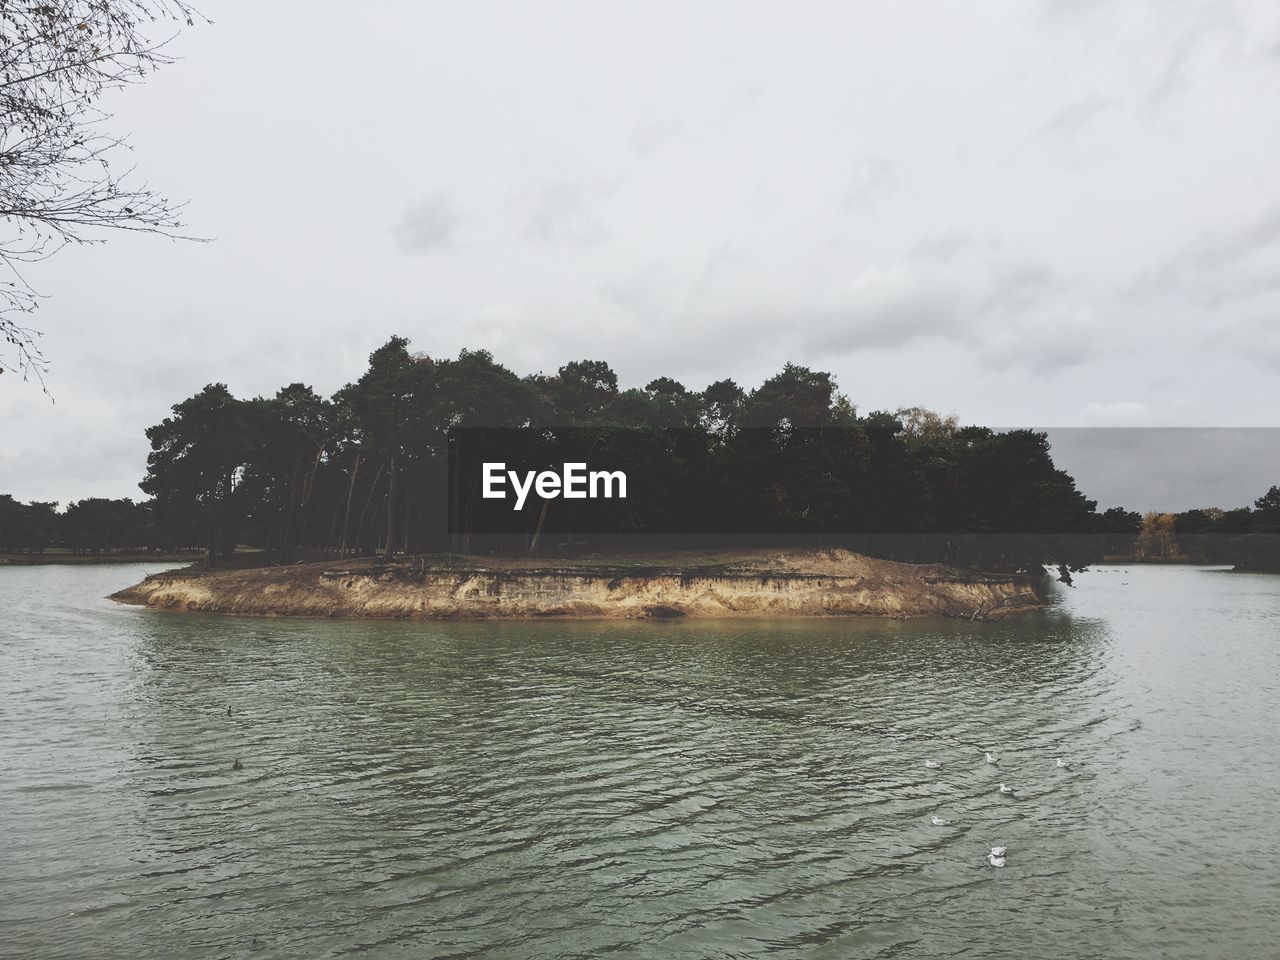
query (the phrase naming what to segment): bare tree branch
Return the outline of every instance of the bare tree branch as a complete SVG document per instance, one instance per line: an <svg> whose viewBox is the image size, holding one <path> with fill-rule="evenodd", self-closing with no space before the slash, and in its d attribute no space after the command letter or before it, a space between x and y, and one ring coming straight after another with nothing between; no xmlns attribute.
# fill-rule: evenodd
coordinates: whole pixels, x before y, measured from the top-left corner
<svg viewBox="0 0 1280 960"><path fill-rule="evenodd" d="M102 242L102 230L127 230L187 239L181 217L182 205L170 202L144 182L135 182L133 167L117 161L129 148L127 139L103 130L109 116L97 106L102 94L138 82L173 59L164 52L167 40L156 42L146 34L159 23L191 26L199 14L183 0L60 0L44 3L0 0L0 339L0 369L43 382L50 365L39 344L40 333L26 322L44 298L27 281L18 265L44 260L69 244Z"/></svg>

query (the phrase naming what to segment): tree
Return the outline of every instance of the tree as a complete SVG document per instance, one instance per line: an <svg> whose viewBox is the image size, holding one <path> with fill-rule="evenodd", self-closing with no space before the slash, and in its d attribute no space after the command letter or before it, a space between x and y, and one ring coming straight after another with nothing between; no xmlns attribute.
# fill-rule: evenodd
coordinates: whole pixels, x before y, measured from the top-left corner
<svg viewBox="0 0 1280 960"><path fill-rule="evenodd" d="M1280 486L1272 486L1267 493L1255 500L1255 529L1261 532L1280 533Z"/></svg>
<svg viewBox="0 0 1280 960"><path fill-rule="evenodd" d="M428 357L415 357L408 351L408 339L394 336L369 356L369 368L357 383L345 389L345 396L351 407L367 457L376 457L387 475L385 559L390 560L395 550L398 509L398 481L410 447L420 432L420 419L425 411L434 365Z"/></svg>
<svg viewBox="0 0 1280 960"><path fill-rule="evenodd" d="M272 399L256 398L245 406L246 437L249 448L246 452L248 480L259 485L262 514L259 518L269 553L278 544L285 562L292 561L294 547L306 537L307 510L313 483L331 433L331 406L305 384L294 383L280 389Z"/></svg>
<svg viewBox="0 0 1280 960"><path fill-rule="evenodd" d="M599 420L618 393L618 380L616 374L605 361L582 360L568 363L559 368L556 377L546 381L545 385L555 407L556 414L562 423L587 423Z"/></svg>
<svg viewBox="0 0 1280 960"><path fill-rule="evenodd" d="M55 502L43 502L33 501L27 504L18 503L11 495L0 495L0 552L39 553L56 541L57 514Z"/></svg>
<svg viewBox="0 0 1280 960"><path fill-rule="evenodd" d="M428 418L435 434L429 440L438 443L446 429L453 427L517 427L545 420L549 412L545 399L529 380L523 380L506 367L496 362L489 351L462 349L456 359L436 361L434 377L435 387L430 396L431 409Z"/></svg>
<svg viewBox="0 0 1280 960"><path fill-rule="evenodd" d="M1095 530L1101 536L1104 556L1127 556L1133 554L1137 538L1142 522L1142 515L1136 512L1127 511L1120 507L1112 507L1097 515L1095 522ZM1180 530L1181 516L1178 521Z"/></svg>
<svg viewBox="0 0 1280 960"><path fill-rule="evenodd" d="M46 3L33 2L0 2L0 213L7 231L0 239L0 265L8 275L0 283L0 333L8 347L0 351L0 369L43 378L48 364L37 343L39 334L24 323L42 299L23 277L22 265L43 259L70 243L96 242L100 227L175 235L182 229L178 208L115 163L126 142L102 129L107 115L99 104L104 94L138 82L171 59L148 33L157 22L191 25L195 12L182 0L62 0Z"/></svg>
<svg viewBox="0 0 1280 960"><path fill-rule="evenodd" d="M745 404L744 425L786 431L799 427L818 427L835 423L840 410L835 382L831 374L787 362L782 372L767 380L749 395Z"/></svg>
<svg viewBox="0 0 1280 960"><path fill-rule="evenodd" d="M1175 533L1176 517L1170 513L1148 512L1143 518L1138 536L1135 552L1140 559L1177 559L1180 553Z"/></svg>
<svg viewBox="0 0 1280 960"><path fill-rule="evenodd" d="M56 513L56 502L32 502L28 504L19 503L11 495L3 494L0 498L0 552L40 552L55 539Z"/></svg>
<svg viewBox="0 0 1280 960"><path fill-rule="evenodd" d="M651 425L659 427L693 427L698 423L701 412L700 398L685 388L682 384L669 377L658 377L644 387L644 395L649 399L651 411L649 418Z"/></svg>
<svg viewBox="0 0 1280 960"><path fill-rule="evenodd" d="M817 542L902 560L1038 572L1047 565L1073 572L1099 557L1113 540L1120 553L1132 550L1140 517L1115 509L1102 514L1054 464L1046 433L965 426L917 407L859 415L829 374L792 364L748 393L726 379L695 393L670 377L655 377L642 388L620 389L616 374L602 360L567 363L553 376L518 376L483 350L463 350L453 360L413 353L406 338L393 337L371 354L366 372L326 401L305 384L293 383L271 396L240 402L218 383L173 408L173 415L147 432L153 448L143 488L154 497L136 523L117 524L114 501L81 501L58 526L64 545L89 550L137 544L140 524L148 544L178 548L205 540L211 556L230 557L235 543L264 548L269 561L305 546L385 556L436 549L527 550L588 538L603 547L655 536L666 546L702 546L729 534L760 542ZM537 468L584 460L626 473L633 496L584 504L548 503L512 518L510 506L484 497L467 464L499 460ZM0 537L21 549L40 548L39 508L0 501ZM1260 497L1257 511L1195 512L1237 540L1273 514L1280 492Z"/></svg>
<svg viewBox="0 0 1280 960"><path fill-rule="evenodd" d="M206 548L206 565L213 566L220 547L224 559L231 559L235 543L235 521L233 497L236 474L247 458L245 411L243 403L232 396L224 384L209 384L198 394L174 406L173 415L145 431L153 449L148 458L148 475L139 486L157 499L164 509L169 500L180 511L203 516Z"/></svg>
<svg viewBox="0 0 1280 960"><path fill-rule="evenodd" d="M75 551L96 554L114 549L135 549L147 544L151 512L145 504L135 504L130 498L118 499L90 498L69 504L59 519L61 544Z"/></svg>
<svg viewBox="0 0 1280 960"><path fill-rule="evenodd" d="M746 398L745 392L731 379L724 379L710 384L700 396L702 407L701 424L706 431L717 436L730 436L736 431Z"/></svg>
<svg viewBox="0 0 1280 960"><path fill-rule="evenodd" d="M907 443L925 443L948 439L955 436L959 429L959 420L954 414L944 417L933 411L920 407L907 407L896 410L895 415L903 425L902 436Z"/></svg>

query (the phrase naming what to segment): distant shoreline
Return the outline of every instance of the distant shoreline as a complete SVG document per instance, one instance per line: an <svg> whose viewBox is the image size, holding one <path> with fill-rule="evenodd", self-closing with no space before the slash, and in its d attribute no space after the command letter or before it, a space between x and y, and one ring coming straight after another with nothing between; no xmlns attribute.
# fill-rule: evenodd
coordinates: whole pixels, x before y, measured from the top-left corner
<svg viewBox="0 0 1280 960"><path fill-rule="evenodd" d="M143 551L106 554L79 554L55 552L14 554L0 554L0 566L85 565L108 565L150 563L190 564L200 561L204 554L195 552L177 553L147 552Z"/></svg>

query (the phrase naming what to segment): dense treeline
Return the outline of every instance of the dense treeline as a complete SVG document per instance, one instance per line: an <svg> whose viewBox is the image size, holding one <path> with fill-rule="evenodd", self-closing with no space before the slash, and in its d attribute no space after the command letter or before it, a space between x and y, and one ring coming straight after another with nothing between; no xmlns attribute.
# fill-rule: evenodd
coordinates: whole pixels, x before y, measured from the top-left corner
<svg viewBox="0 0 1280 960"><path fill-rule="evenodd" d="M1250 507L1225 510L1218 508L1195 509L1176 514L1151 512L1140 518L1135 513L1129 516L1136 531L1130 548L1125 554L1137 559L1161 562L1176 561L1219 564L1230 563L1247 570L1280 571L1280 487L1273 486Z"/></svg>
<svg viewBox="0 0 1280 960"><path fill-rule="evenodd" d="M692 546L710 541L671 530L734 532L740 518L751 517L750 529L777 539L841 531L841 542L884 555L1021 567L1049 558L1030 535L1091 533L1097 520L1093 506L1052 462L1045 435L1029 431L999 432L956 424L920 410L860 415L827 374L791 364L750 392L725 379L698 393L667 377L654 380L643 389L622 390L612 369L601 361L568 362L553 375L517 376L484 351L463 351L456 359L414 355L403 338L394 338L373 353L364 375L325 400L304 384L291 384L272 396L239 401L218 383L175 406L171 417L147 431L152 447L143 489L152 496L154 520L172 544L203 542L210 558L230 556L235 543L256 544L282 563L300 556L527 548L535 542L555 546L577 536L561 511L531 511L521 536L473 541L470 514L449 503L446 465L450 435L475 427L515 429L555 446L558 432L587 429L600 436L610 468L623 470L651 495L619 504L612 538L596 533L595 542L650 536L645 545ZM1086 562L1082 547L1058 540L1053 561ZM981 543L945 535L957 532L1001 534ZM695 525L672 513L681 509L698 519Z"/></svg>
<svg viewBox="0 0 1280 960"><path fill-rule="evenodd" d="M58 512L56 502L19 503L10 494L0 494L0 553L40 553L50 548L64 548L78 554L97 554L151 549L158 538L153 524L150 505L128 499L91 498L69 504L65 511Z"/></svg>
<svg viewBox="0 0 1280 960"><path fill-rule="evenodd" d="M521 514L522 527L497 538L470 535L485 530L484 503L449 497L448 444L473 428L506 428L547 454L562 448L573 432L590 432L610 469L623 469L647 495L608 505L605 528L592 530L594 543L642 542L647 546L703 546L748 529L760 538L846 545L875 555L993 567L1032 568L1049 561L1077 568L1106 554L1130 554L1137 544L1143 518L1119 509L1099 513L1067 474L1054 466L1044 433L967 427L919 408L861 415L828 374L791 364L749 392L727 379L695 392L664 376L639 389L621 389L614 371L603 361L568 362L552 375L518 376L481 349L442 359L412 353L406 340L395 336L371 355L364 375L326 399L299 382L282 388L274 396L239 399L218 383L175 405L170 416L146 432L152 448L142 487L151 501L83 501L59 516L49 504L5 505L0 516L0 549L34 549L54 543L85 550L138 545L167 550L200 545L211 563L232 557L236 544L258 547L275 562L330 556L498 549L555 551L586 536L570 511L559 506ZM1208 521L1243 533L1258 530L1258 510L1233 511Z"/></svg>

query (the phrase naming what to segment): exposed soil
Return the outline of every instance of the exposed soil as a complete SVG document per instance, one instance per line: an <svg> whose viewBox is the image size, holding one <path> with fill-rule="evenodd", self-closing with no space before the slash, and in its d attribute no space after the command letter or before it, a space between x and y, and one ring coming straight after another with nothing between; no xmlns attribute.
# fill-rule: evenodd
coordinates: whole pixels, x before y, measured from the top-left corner
<svg viewBox="0 0 1280 960"><path fill-rule="evenodd" d="M839 549L781 551L762 549L712 552L614 554L557 560L439 555L405 558L389 565L366 560L209 571L191 568L157 574L111 597L116 601L167 609L241 614L403 619L564 618L701 618L871 615L890 617L940 616L991 619L1044 605L1038 582L1026 577L967 573L936 565L915 565L875 559Z"/></svg>

